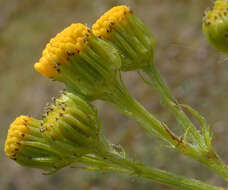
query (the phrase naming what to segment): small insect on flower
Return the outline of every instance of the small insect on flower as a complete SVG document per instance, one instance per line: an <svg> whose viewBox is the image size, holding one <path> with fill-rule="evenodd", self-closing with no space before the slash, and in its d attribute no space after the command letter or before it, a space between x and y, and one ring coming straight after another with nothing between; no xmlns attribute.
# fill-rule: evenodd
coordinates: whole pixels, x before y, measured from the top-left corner
<svg viewBox="0 0 228 190"><path fill-rule="evenodd" d="M228 1L224 0L217 0L216 2L215 0L212 10L207 10L204 15L202 25L203 31L210 44L221 52L228 53Z"/></svg>
<svg viewBox="0 0 228 190"><path fill-rule="evenodd" d="M152 35L148 29L142 21L134 15L134 14L126 5L117 6L112 8L108 11L96 21L92 28L93 33L97 36L103 39L110 40L116 47L120 51L122 60L122 65L121 70L126 71L140 69L146 66L153 61L153 55L155 43Z"/></svg>

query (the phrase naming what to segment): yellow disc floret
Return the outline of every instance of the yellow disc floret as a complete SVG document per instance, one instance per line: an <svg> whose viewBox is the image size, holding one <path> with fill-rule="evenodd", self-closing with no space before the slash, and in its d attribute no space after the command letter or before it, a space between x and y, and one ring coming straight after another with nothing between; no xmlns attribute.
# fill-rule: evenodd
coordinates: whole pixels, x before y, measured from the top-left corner
<svg viewBox="0 0 228 190"><path fill-rule="evenodd" d="M45 76L52 78L56 78L55 77L60 71L61 70L57 67L60 65L68 64L69 62L69 56L71 56L83 50L85 43L87 42L91 32L89 28L82 24L78 23L77 24L73 24L68 27L61 32L59 33L53 38L50 41L46 46L42 53L42 56L39 61L34 66L36 70Z"/></svg>
<svg viewBox="0 0 228 190"><path fill-rule="evenodd" d="M206 13L206 16L204 18L204 23L207 25L213 24L217 21L225 16L227 16L228 14L228 2L223 0L217 0L216 2L215 0L214 6L212 10L208 10Z"/></svg>
<svg viewBox="0 0 228 190"><path fill-rule="evenodd" d="M93 29L93 33L97 36L103 37L107 39L109 39L109 34L111 31L113 25L117 23L121 23L122 20L126 18L126 16L130 14L131 13L130 9L126 6L124 5L120 5L122 6L117 6L112 8L108 11L96 21L92 28Z"/></svg>
<svg viewBox="0 0 228 190"><path fill-rule="evenodd" d="M46 115L43 120L44 120L44 122L43 127L45 131L49 133L50 136L57 139L58 137L56 133L55 132L54 128L57 127L58 127L58 120L59 120L67 113L66 111L65 104L63 103L60 104L55 106L51 106L47 108L47 112Z"/></svg>
<svg viewBox="0 0 228 190"><path fill-rule="evenodd" d="M213 9L205 12L205 16L203 17L203 21L202 28L204 33L210 44L220 51L226 53L228 53L228 21L227 23L228 17L228 1L226 0L218 0L214 2L214 4Z"/></svg>
<svg viewBox="0 0 228 190"><path fill-rule="evenodd" d="M21 116L17 118L16 119L14 122L12 122L8 131L8 135L5 144L5 152L9 158L15 159L17 155L17 154L20 150L21 144L20 142L22 141L25 136L25 135L29 133L29 129L27 127L28 122L30 119L29 117L25 116Z"/></svg>

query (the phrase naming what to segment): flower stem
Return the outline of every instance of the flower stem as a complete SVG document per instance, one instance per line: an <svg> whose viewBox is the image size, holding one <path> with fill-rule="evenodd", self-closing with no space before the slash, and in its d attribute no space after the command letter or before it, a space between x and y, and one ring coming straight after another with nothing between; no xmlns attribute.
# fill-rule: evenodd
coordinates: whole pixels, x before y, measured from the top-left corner
<svg viewBox="0 0 228 190"><path fill-rule="evenodd" d="M158 91L160 95L165 103L165 105L169 108L176 118L178 122L182 128L184 132L189 131L190 139L191 137L192 142L197 143L201 142L201 138L199 133L196 129L192 122L190 120L186 115L178 104L176 99L175 98L171 93L165 82L161 76L159 72L156 68L154 64L153 63L146 67L145 67L143 71L149 76L151 80L149 84Z"/></svg>
<svg viewBox="0 0 228 190"><path fill-rule="evenodd" d="M218 190L219 188L209 185L193 179L186 178L181 176L175 175L171 173L157 169L144 166L141 166L137 168L138 170L136 174L137 175L140 177L145 178L150 180L155 181L159 183L165 184L176 187L180 189L187 190Z"/></svg>
<svg viewBox="0 0 228 190"><path fill-rule="evenodd" d="M201 158L200 162L205 165L216 173L220 176L225 180L228 181L228 167L220 158L215 152L213 154L213 152L210 154L208 154Z"/></svg>
<svg viewBox="0 0 228 190"><path fill-rule="evenodd" d="M122 172L120 173L125 173L129 175L143 178L148 179L154 181L158 183L169 185L175 187L176 187L181 190L219 190L219 188L214 186L209 185L194 179L186 178L182 176L175 175L175 174L158 169L146 166L142 163L138 162L136 162L125 157L122 157L118 155L107 152L103 152L103 157L104 155L105 160L110 162L113 164L118 165L118 167L125 169L120 171Z"/></svg>
<svg viewBox="0 0 228 190"><path fill-rule="evenodd" d="M143 71L150 77L151 81L148 81L150 85L157 90L165 103L165 105L169 108L176 118L186 135L189 133L190 139L194 146L185 147L185 145L182 147L179 146L178 150L184 154L202 163L222 177L228 182L228 168L225 164L219 157L214 149L210 143L205 142L204 134L200 133L200 131L196 129L194 125L184 112L177 102L177 101L171 93L167 86L165 82L156 68L154 64L150 64L150 66L146 67ZM202 128L206 126L201 126ZM188 143L184 142L186 145Z"/></svg>
<svg viewBox="0 0 228 190"><path fill-rule="evenodd" d="M178 143L171 131L167 128L165 124L161 122L157 119L151 114L136 100L130 95L127 89L121 81L115 81L114 86L108 93L107 92L103 98L106 102L112 103L112 104L117 110L131 118L136 121L150 134L154 135L164 141L169 143L169 144L174 146Z"/></svg>

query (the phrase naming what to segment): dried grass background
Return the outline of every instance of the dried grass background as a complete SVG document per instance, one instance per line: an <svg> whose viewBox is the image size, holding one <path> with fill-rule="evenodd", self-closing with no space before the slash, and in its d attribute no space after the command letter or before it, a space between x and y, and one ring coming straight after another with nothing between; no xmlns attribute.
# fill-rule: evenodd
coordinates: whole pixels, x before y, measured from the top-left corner
<svg viewBox="0 0 228 190"><path fill-rule="evenodd" d="M81 22L90 25L102 14L112 6L123 4L129 5L134 11L148 26L156 38L157 44L155 59L156 64L175 95L181 103L188 103L205 115L210 123L214 133L214 143L223 160L228 161L228 150L226 146L228 142L228 116L228 64L226 55L222 55L210 46L202 34L201 27L201 20L204 10L212 4L212 0L119 0L4 0L0 0L0 125L0 190L54 190L58 189L71 190L131 190L135 189L146 190L169 190L174 189L145 180L138 179L123 175L108 173L98 173L66 168L51 176L44 176L39 170L23 168L7 158L4 154L4 143L9 125L19 114L28 114L40 119L46 102L50 101L51 96L57 96L63 85L45 78L34 71L33 64L38 60L45 45L57 32L74 22ZM142 160L149 165L174 172L180 175L197 178L214 185L226 185L219 177L198 163L163 146L153 137L147 136L136 123L121 115L105 103L98 101L99 116L102 121L104 132L114 143L122 145L133 158ZM145 85L135 72L124 74L124 79L129 89L135 97L160 119L167 122L172 129L177 128L175 120L161 104L159 97L153 90Z"/></svg>

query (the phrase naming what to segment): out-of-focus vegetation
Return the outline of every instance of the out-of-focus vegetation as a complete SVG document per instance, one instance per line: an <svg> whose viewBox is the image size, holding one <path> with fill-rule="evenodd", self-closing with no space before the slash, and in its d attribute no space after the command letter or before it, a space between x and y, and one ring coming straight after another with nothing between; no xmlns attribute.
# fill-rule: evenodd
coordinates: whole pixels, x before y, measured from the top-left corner
<svg viewBox="0 0 228 190"><path fill-rule="evenodd" d="M102 14L112 6L123 4L129 5L134 11L147 25L156 38L157 44L155 59L157 65L173 92L180 102L189 104L204 114L211 124L214 134L214 143L223 159L228 161L228 150L226 146L228 142L226 135L228 131L227 125L228 121L228 64L226 60L227 56L220 54L210 46L202 34L201 27L201 20L204 10L212 4L210 0L200 1L196 0L94 0L0 0L0 122L0 190L38 190L42 189L49 190L59 189L74 190L112 190L145 189L167 190L174 189L148 181L136 179L117 174L95 173L69 168L64 169L51 176L45 176L38 170L23 168L7 158L4 154L4 143L9 125L19 114L27 114L40 118L42 114L44 106L51 96L56 96L63 85L45 78L34 71L33 64L38 60L45 45L51 37L73 22L81 22L90 25ZM147 164L183 175L196 178L215 185L225 185L223 181L209 170L195 162L159 144L155 138L146 136L136 123L119 114L110 107L102 102L97 103L105 134L115 143L120 144L127 149L130 155L136 159L141 159ZM124 74L124 78L132 94L160 119L168 122L171 128L176 128L176 124L172 116L161 106L159 97L155 92L144 84L134 72Z"/></svg>

